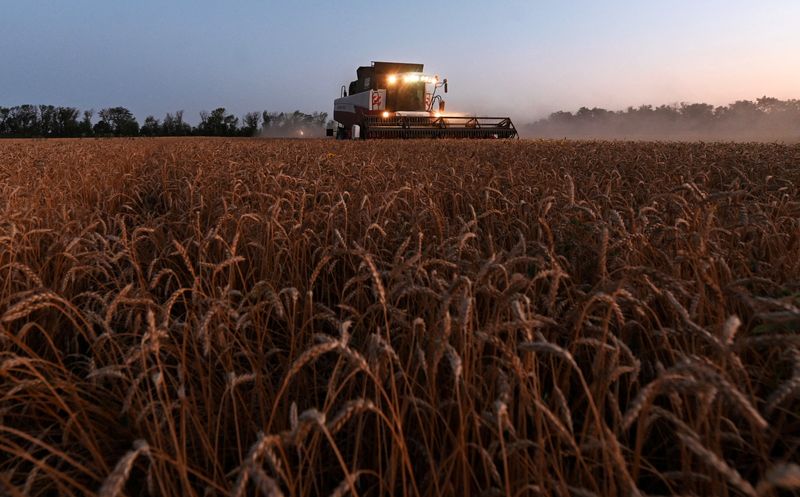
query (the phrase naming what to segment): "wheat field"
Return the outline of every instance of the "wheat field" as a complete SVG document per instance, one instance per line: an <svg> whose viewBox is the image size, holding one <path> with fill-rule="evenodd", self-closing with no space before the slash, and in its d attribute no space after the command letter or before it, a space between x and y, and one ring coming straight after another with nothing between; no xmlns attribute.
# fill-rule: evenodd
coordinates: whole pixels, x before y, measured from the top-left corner
<svg viewBox="0 0 800 497"><path fill-rule="evenodd" d="M342 142L315 140L120 139L0 142L0 494L12 496L394 496L797 495L800 482L800 145L535 141L485 142L454 141Z"/></svg>

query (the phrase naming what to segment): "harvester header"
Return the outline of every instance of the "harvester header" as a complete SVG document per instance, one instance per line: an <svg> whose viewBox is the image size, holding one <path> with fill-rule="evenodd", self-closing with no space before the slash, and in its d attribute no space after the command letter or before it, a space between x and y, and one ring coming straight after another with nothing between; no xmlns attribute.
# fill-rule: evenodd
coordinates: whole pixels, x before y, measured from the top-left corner
<svg viewBox="0 0 800 497"><path fill-rule="evenodd" d="M371 66L361 66L356 70L357 78L348 85L342 85L339 98L334 100L334 119L327 135L340 139L353 138L434 138L439 137L462 138L512 138L518 136L510 117L481 117L460 113L445 113L446 107L442 94L448 92L448 80L435 74L424 73L424 64L391 62L372 62Z"/></svg>

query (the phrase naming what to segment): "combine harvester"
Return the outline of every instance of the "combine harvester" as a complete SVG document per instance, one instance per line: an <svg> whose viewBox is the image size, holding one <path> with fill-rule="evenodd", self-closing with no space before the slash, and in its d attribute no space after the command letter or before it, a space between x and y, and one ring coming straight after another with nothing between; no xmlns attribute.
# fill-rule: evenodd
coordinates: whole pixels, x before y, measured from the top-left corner
<svg viewBox="0 0 800 497"><path fill-rule="evenodd" d="M445 94L448 89L447 79L440 80L438 76L423 74L423 64L384 62L373 62L371 66L362 66L357 69L357 80L350 83L349 88L342 85L340 98L334 99L334 110L332 126L327 129L327 135L338 139L407 138L513 138L518 135L510 117L480 117L457 113L445 114L445 101L437 91L441 88Z"/></svg>

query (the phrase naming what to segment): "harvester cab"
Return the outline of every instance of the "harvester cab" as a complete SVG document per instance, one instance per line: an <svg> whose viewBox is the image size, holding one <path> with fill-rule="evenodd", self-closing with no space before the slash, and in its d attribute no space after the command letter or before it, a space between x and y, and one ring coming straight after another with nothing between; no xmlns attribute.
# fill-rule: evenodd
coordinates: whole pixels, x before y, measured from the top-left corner
<svg viewBox="0 0 800 497"><path fill-rule="evenodd" d="M357 79L341 87L340 97L334 100L334 119L327 131L328 136L334 136L338 139L399 138L512 138L517 136L517 132L509 117L481 117L458 113L446 113L446 105L443 96L448 90L448 80L438 76L424 73L422 64L387 62L372 62L371 66L362 66L357 69Z"/></svg>

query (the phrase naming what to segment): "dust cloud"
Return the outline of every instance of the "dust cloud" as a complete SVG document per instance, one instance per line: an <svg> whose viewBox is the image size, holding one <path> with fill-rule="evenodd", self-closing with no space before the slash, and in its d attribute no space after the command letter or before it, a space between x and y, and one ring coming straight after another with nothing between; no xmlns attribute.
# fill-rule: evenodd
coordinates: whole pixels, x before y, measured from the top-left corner
<svg viewBox="0 0 800 497"><path fill-rule="evenodd" d="M321 138L325 137L325 128L318 126L288 125L286 126L266 128L259 131L256 137L263 138L294 138L298 139L317 138Z"/></svg>
<svg viewBox="0 0 800 497"><path fill-rule="evenodd" d="M321 138L325 136L325 128L328 118L328 114L324 112L316 112L309 114L298 111L290 113L274 113L264 112L262 116L262 127L259 131L256 136L262 138L294 138L298 139L311 138Z"/></svg>
<svg viewBox="0 0 800 497"><path fill-rule="evenodd" d="M740 101L724 106L715 107L708 104L681 104L633 107L623 111L610 111L599 108L582 108L575 112L557 112L535 122L518 126L521 136L525 138L610 139L635 140L704 141L752 141L800 143L800 100L781 100L765 97L751 101Z"/></svg>

